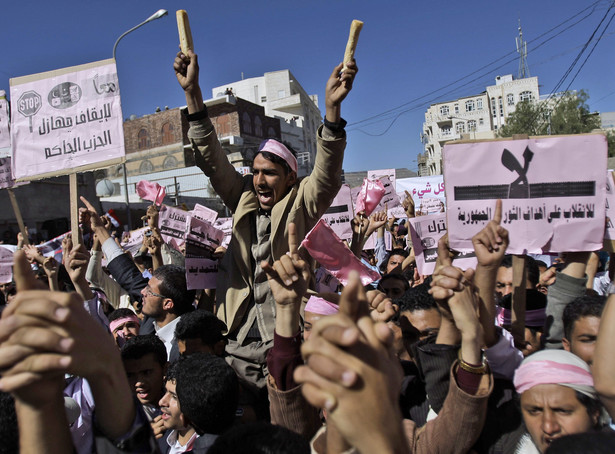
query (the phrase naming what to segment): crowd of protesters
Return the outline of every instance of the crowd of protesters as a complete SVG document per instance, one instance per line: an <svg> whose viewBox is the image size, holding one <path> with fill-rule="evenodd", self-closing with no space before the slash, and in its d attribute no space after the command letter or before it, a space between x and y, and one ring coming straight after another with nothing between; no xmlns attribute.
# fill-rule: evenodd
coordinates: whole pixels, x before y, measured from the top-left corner
<svg viewBox="0 0 615 454"><path fill-rule="evenodd" d="M198 453L607 453L615 450L611 419L615 414L615 336L614 263L606 252L589 251L526 259L524 334L513 336L516 320L513 299L513 259L506 254L510 234L501 224L501 202L497 202L495 217L472 240L477 261L476 269L462 270L452 265L454 255L445 236L438 242L438 260L433 276L419 274L406 222L387 217L386 211L354 217L348 248L367 266L381 274L380 279L365 287L354 271L343 286L298 246L339 192L346 137L340 106L350 91L358 70L354 61L335 67L327 82L324 123L317 132L318 148L314 170L307 178L297 179L297 160L286 146L272 138L262 143L254 159L252 175L237 174L220 145L200 92L198 57L191 51L177 54L173 67L186 97L189 136L195 160L233 215L233 232L228 248L215 251L220 263L216 289L188 290L182 255L165 243L158 228L158 209L152 204L145 218L150 229L138 254L126 253L115 238L113 225L82 197L80 238L64 238L61 264L20 239L14 257L13 282L1 286L3 309L0 325L0 453L90 453ZM402 202L408 219L420 215L409 196ZM364 243L373 234L376 238L374 250L364 250ZM385 250L385 232L392 236L392 249Z"/></svg>

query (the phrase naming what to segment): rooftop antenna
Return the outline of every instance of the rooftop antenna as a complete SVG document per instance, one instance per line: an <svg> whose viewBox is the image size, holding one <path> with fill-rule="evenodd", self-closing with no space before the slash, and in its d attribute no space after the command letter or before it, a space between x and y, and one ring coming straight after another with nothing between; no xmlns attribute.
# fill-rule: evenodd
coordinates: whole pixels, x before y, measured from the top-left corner
<svg viewBox="0 0 615 454"><path fill-rule="evenodd" d="M521 79L530 77L529 68L527 62L527 42L523 39L521 23L519 18L519 25L518 27L519 35L516 39L516 45L517 51L520 55L519 61L519 65L518 78Z"/></svg>

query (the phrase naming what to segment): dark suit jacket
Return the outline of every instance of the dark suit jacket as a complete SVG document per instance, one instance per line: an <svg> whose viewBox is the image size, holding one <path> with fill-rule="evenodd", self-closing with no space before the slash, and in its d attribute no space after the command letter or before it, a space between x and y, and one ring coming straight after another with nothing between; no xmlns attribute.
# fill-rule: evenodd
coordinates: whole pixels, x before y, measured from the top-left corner
<svg viewBox="0 0 615 454"><path fill-rule="evenodd" d="M141 302L142 299L141 290L147 286L148 281L127 254L121 254L107 264L107 267L112 276L116 281L130 296L131 300Z"/></svg>

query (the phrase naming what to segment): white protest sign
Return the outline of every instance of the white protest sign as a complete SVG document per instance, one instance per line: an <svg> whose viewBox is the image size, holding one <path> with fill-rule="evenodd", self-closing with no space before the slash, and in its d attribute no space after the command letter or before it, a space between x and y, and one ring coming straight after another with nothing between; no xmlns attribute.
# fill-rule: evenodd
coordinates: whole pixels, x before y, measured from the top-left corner
<svg viewBox="0 0 615 454"><path fill-rule="evenodd" d="M605 136L601 134L556 136L518 140L500 140L445 145L443 152L448 212L449 241L452 248L466 251L472 248L471 238L493 218L497 198L502 200L502 224L510 233L509 252L515 254L598 250L602 248L605 226L607 145Z"/></svg>
<svg viewBox="0 0 615 454"><path fill-rule="evenodd" d="M0 158L0 188L8 188L14 186L14 181L12 177L11 170L11 157L5 158Z"/></svg>
<svg viewBox="0 0 615 454"><path fill-rule="evenodd" d="M213 224L216 220L218 216L217 212L209 208L204 206L197 203L194 208L191 212L191 215L196 218Z"/></svg>
<svg viewBox="0 0 615 454"><path fill-rule="evenodd" d="M144 227L128 232L122 236L121 247L126 251L130 252L134 256L138 252L142 245L144 237L146 232L150 230L149 227Z"/></svg>
<svg viewBox="0 0 615 454"><path fill-rule="evenodd" d="M431 275L434 271L437 258L438 240L447 233L446 216L445 212L440 214L427 215L409 219L411 238L416 259L417 269L421 275ZM462 269L475 268L478 263L473 250L468 252L461 252L453 261L453 265Z"/></svg>
<svg viewBox="0 0 615 454"><path fill-rule="evenodd" d="M15 178L41 177L66 174L98 168L121 162L125 154L124 147L123 120L115 61L111 59L83 65L11 79L10 84L12 106L11 127L11 143Z"/></svg>
<svg viewBox="0 0 615 454"><path fill-rule="evenodd" d="M163 241L178 251L185 242L184 238L187 220L190 216L190 213L177 208L162 205L159 212L159 228Z"/></svg>
<svg viewBox="0 0 615 454"><path fill-rule="evenodd" d="M443 205L446 206L445 189L444 180L442 175L436 175L438 176L406 178L397 180L397 189L399 196L403 199L405 195L404 191L407 191L413 198L415 205L415 210L424 213L430 214L439 213Z"/></svg>
<svg viewBox="0 0 615 454"><path fill-rule="evenodd" d="M351 195L351 190L349 186L343 183L338 193L325 213L322 218L334 231L340 239L352 239L352 229L351 222L354 216Z"/></svg>
<svg viewBox="0 0 615 454"><path fill-rule="evenodd" d="M224 238L222 242L221 246L227 248L231 240L233 223L233 217L227 218L218 218L214 223L214 227L224 232Z"/></svg>
<svg viewBox="0 0 615 454"><path fill-rule="evenodd" d="M9 123L8 106L8 102L6 99L6 94L4 90L0 90L0 149L6 149L6 152L0 153L0 157L4 157L10 155L10 136Z"/></svg>
<svg viewBox="0 0 615 454"><path fill-rule="evenodd" d="M216 283L218 268L218 264L217 260L213 260L213 253L221 244L225 233L217 229L209 223L191 216L186 223L185 239L186 243L186 277L188 289L210 289L216 287Z"/></svg>
<svg viewBox="0 0 615 454"><path fill-rule="evenodd" d="M396 190L396 173L395 169L383 169L379 170L367 170L367 178L372 180L376 179L380 179L383 177L387 177L391 185L391 189L394 193ZM386 192L385 197L390 193L389 188L385 185L385 189L387 189L387 194Z"/></svg>
<svg viewBox="0 0 615 454"><path fill-rule="evenodd" d="M13 252L8 249L4 247L0 247L0 284L5 284L11 282L13 277L12 271L13 259Z"/></svg>

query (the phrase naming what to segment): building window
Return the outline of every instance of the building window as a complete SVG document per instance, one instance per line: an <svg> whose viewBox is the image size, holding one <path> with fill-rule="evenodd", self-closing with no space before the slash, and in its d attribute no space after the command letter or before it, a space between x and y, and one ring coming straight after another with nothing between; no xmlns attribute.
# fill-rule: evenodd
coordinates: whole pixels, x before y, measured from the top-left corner
<svg viewBox="0 0 615 454"><path fill-rule="evenodd" d="M456 104L454 104L454 110L455 114L458 114L459 112L459 106L456 102Z"/></svg>
<svg viewBox="0 0 615 454"><path fill-rule="evenodd" d="M172 124L170 123L165 123L162 127L162 144L165 145L172 144L174 141L174 135L173 133L174 129Z"/></svg>
<svg viewBox="0 0 615 454"><path fill-rule="evenodd" d="M301 152L303 153L298 153L297 157L297 161L299 166L309 166L310 160L310 156L309 152Z"/></svg>
<svg viewBox="0 0 615 454"><path fill-rule="evenodd" d="M465 106L466 112L470 112L476 110L475 101L473 100L468 100L467 102L466 100Z"/></svg>
<svg viewBox="0 0 615 454"><path fill-rule="evenodd" d="M465 133L465 122L458 122L456 125L456 131L458 134Z"/></svg>
<svg viewBox="0 0 615 454"><path fill-rule="evenodd" d="M149 146L150 141L149 139L149 135L146 129L141 129L138 133L138 148L139 150L148 148Z"/></svg>
<svg viewBox="0 0 615 454"><path fill-rule="evenodd" d="M492 116L495 117L497 116L497 109L495 97L494 99L492 96L491 100L491 104Z"/></svg>
<svg viewBox="0 0 615 454"><path fill-rule="evenodd" d="M510 106L514 105L514 95L512 94L507 94L507 105Z"/></svg>
<svg viewBox="0 0 615 454"><path fill-rule="evenodd" d="M255 135L259 137L261 137L263 136L262 127L262 122L259 116L256 116L254 121L255 129Z"/></svg>
<svg viewBox="0 0 615 454"><path fill-rule="evenodd" d="M276 133L273 127L269 127L267 131L267 134L269 138L273 138L276 137Z"/></svg>
<svg viewBox="0 0 615 454"><path fill-rule="evenodd" d="M167 156L164 161L163 164L163 169L173 169L178 167L178 160L173 156Z"/></svg>
<svg viewBox="0 0 615 454"><path fill-rule="evenodd" d="M478 110L482 110L483 108L483 99L480 98L476 100L477 111Z"/></svg>
<svg viewBox="0 0 615 454"><path fill-rule="evenodd" d="M441 131L442 131L442 135L446 136L451 134L451 130L450 126L446 126L444 127L443 127Z"/></svg>
<svg viewBox="0 0 615 454"><path fill-rule="evenodd" d="M519 98L521 102L524 101L531 101L533 100L533 96L531 91L525 91L521 93L520 92Z"/></svg>
<svg viewBox="0 0 615 454"><path fill-rule="evenodd" d="M242 126L243 132L247 133L248 134L252 134L252 124L250 116L247 112L244 112L242 118Z"/></svg>
<svg viewBox="0 0 615 454"><path fill-rule="evenodd" d="M484 120L485 119L481 118L479 120L479 125L482 125L480 126L484 125Z"/></svg>
<svg viewBox="0 0 615 454"><path fill-rule="evenodd" d="M504 116L503 104L503 100L502 97L498 97L499 105L499 110L500 116Z"/></svg>
<svg viewBox="0 0 615 454"><path fill-rule="evenodd" d="M469 120L468 123L468 132L472 132L476 131L476 121L474 120Z"/></svg>
<svg viewBox="0 0 615 454"><path fill-rule="evenodd" d="M261 96L261 102L265 102L267 101L267 97L265 96Z"/></svg>
<svg viewBox="0 0 615 454"><path fill-rule="evenodd" d="M449 115L449 106L447 105L440 107L440 115L445 116Z"/></svg>
<svg viewBox="0 0 615 454"><path fill-rule="evenodd" d="M146 160L142 161L139 168L139 172L142 174L146 173L150 173L154 171L154 166L149 160Z"/></svg>

